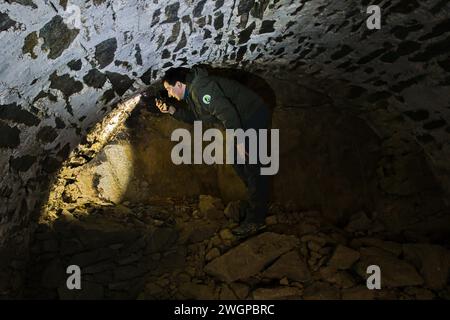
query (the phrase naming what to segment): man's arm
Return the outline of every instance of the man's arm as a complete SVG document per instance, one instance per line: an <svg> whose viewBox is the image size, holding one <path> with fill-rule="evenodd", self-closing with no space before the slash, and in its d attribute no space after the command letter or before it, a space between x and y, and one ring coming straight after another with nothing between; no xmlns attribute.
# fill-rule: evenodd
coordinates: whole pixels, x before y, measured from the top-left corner
<svg viewBox="0 0 450 320"><path fill-rule="evenodd" d="M174 108L174 112L170 114L176 119L182 121L189 124L193 124L196 119L196 118L193 112L190 110L186 108Z"/></svg>
<svg viewBox="0 0 450 320"><path fill-rule="evenodd" d="M203 108L208 111L218 119L220 120L226 129L233 129L242 128L241 119L236 107L225 95L216 82L212 81L199 92L198 100L202 103Z"/></svg>

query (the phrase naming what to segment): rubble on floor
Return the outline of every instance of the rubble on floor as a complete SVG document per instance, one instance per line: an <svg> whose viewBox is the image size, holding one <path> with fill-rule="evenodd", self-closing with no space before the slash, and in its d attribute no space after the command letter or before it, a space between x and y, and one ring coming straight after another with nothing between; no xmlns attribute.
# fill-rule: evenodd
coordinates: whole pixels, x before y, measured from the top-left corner
<svg viewBox="0 0 450 320"><path fill-rule="evenodd" d="M352 232L329 225L317 211L294 212L279 204L272 205L267 219L267 231L244 239L237 239L231 231L237 224L232 215L226 215L224 211L238 204L224 202L210 195L201 195L200 197L168 198L155 199L154 203L143 204L126 202L116 206L85 203L84 205L66 208L53 223L41 224L35 236L26 295L34 298L77 299L258 299L445 299L449 297L448 273L450 268L450 251L442 246L423 243L401 243L380 237L375 238L357 231ZM68 265L77 265L81 268L82 290L68 290L66 286ZM381 270L381 290L369 290L366 285L368 265L378 265Z"/></svg>

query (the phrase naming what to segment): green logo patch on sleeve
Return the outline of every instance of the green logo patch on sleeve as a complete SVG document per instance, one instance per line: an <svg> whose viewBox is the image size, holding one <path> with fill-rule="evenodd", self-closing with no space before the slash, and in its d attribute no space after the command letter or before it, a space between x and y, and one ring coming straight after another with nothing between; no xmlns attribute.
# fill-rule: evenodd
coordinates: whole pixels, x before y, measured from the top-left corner
<svg viewBox="0 0 450 320"><path fill-rule="evenodd" d="M208 104L210 104L211 98L211 96L207 94L205 95L204 95L202 99L203 101L203 103Z"/></svg>

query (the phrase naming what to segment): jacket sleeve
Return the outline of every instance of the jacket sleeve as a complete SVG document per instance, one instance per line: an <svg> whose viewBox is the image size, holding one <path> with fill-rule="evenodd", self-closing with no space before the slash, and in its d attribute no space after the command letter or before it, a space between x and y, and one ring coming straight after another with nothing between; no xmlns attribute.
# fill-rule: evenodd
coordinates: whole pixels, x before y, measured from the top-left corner
<svg viewBox="0 0 450 320"><path fill-rule="evenodd" d="M182 121L189 124L193 124L196 119L195 115L194 114L191 110L186 107L187 108L177 106L176 109L176 110L172 115L174 118L180 121Z"/></svg>
<svg viewBox="0 0 450 320"><path fill-rule="evenodd" d="M220 120L226 129L236 129L242 127L240 116L238 113L237 107L226 97L224 93L219 86L215 81L211 81L198 92L198 99L203 108Z"/></svg>

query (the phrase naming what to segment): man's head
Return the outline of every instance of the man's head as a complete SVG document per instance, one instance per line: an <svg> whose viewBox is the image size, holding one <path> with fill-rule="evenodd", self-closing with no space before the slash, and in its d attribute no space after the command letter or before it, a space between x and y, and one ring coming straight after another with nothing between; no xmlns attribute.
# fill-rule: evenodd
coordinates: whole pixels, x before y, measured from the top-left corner
<svg viewBox="0 0 450 320"><path fill-rule="evenodd" d="M168 93L169 97L173 97L178 100L182 100L184 98L186 87L186 76L190 69L180 67L178 68L172 68L167 70L163 78L163 84Z"/></svg>

